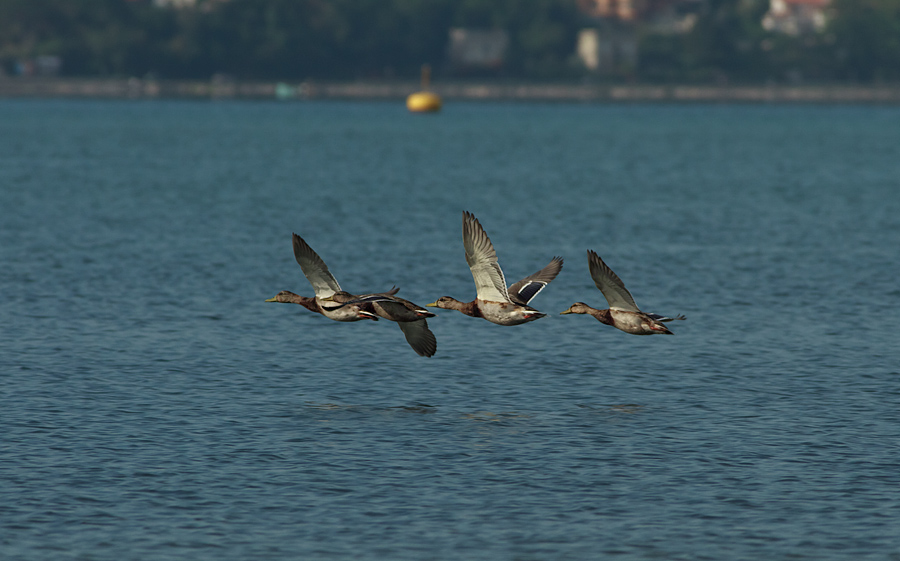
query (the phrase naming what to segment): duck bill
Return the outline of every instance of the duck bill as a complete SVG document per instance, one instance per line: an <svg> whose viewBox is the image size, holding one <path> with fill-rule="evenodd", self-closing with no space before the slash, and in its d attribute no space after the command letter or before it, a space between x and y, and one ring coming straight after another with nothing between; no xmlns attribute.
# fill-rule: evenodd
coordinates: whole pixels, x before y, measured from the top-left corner
<svg viewBox="0 0 900 561"><path fill-rule="evenodd" d="M426 304L427 307L437 307L437 302L433 302L433 303Z"/></svg>

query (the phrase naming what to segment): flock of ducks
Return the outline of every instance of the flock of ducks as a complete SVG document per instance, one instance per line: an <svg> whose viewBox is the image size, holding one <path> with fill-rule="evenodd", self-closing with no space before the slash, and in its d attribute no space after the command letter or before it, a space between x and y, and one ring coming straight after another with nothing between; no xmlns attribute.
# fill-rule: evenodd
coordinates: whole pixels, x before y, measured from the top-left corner
<svg viewBox="0 0 900 561"><path fill-rule="evenodd" d="M297 261L314 290L316 297L304 297L285 290L265 301L297 304L333 320L345 322L385 319L396 322L413 350L421 356L432 357L436 351L436 340L425 319L436 315L426 309L396 295L399 289L395 287L388 292L356 295L343 291L323 260L299 235L293 234L293 251ZM466 304L446 295L426 306L454 310L501 325L518 325L547 316L527 304L560 273L563 265L562 257L554 257L546 267L508 287L492 243L478 220L470 212L464 212L462 224L465 255L476 286L476 299ZM588 249L588 261L591 277L608 302L609 309L597 309L579 301L560 314L588 314L605 324L634 335L673 334L663 323L686 318L682 315L670 317L641 312L621 280L594 251Z"/></svg>

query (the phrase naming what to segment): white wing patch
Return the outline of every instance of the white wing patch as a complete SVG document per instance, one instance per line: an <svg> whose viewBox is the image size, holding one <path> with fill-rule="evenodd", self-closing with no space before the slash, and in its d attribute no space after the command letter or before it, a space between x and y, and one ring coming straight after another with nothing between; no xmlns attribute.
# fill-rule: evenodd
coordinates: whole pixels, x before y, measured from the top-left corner
<svg viewBox="0 0 900 561"><path fill-rule="evenodd" d="M472 273L476 288L477 298L483 301L504 302L510 302L504 275L499 265L495 250L488 236L474 215L464 211L463 216L463 239L467 262Z"/></svg>
<svg viewBox="0 0 900 561"><path fill-rule="evenodd" d="M521 280L509 287L508 292L510 297L513 302L523 305L527 305L537 294L559 274L563 264L563 259L559 257L554 257L549 264L539 271Z"/></svg>

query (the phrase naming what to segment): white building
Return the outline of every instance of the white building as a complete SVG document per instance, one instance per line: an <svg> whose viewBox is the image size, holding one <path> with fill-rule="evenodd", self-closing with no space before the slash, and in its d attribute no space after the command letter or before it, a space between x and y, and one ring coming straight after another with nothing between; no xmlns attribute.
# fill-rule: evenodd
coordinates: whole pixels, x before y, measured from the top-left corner
<svg viewBox="0 0 900 561"><path fill-rule="evenodd" d="M766 30L783 33L794 36L809 33L819 32L823 30L827 22L826 11L830 0L770 0L770 6L768 11L762 19L762 25Z"/></svg>
<svg viewBox="0 0 900 561"><path fill-rule="evenodd" d="M460 28L452 28L449 32L449 38L448 57L451 65L458 70L493 70L501 68L505 60L506 53L509 43L509 34L504 30L491 30Z"/></svg>

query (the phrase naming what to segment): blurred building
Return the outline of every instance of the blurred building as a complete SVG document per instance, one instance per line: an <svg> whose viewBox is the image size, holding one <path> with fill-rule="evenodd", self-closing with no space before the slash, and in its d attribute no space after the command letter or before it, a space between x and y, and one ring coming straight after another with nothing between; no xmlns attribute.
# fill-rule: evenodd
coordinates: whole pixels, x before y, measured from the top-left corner
<svg viewBox="0 0 900 561"><path fill-rule="evenodd" d="M637 34L627 27L606 23L580 30L577 38L576 54L586 69L594 73L609 74L620 72L627 72L634 68L637 63L638 47Z"/></svg>
<svg viewBox="0 0 900 561"><path fill-rule="evenodd" d="M577 0L577 6L580 13L589 18L656 25L674 32L682 32L686 26L688 31L696 19L696 14L706 0Z"/></svg>
<svg viewBox="0 0 900 561"><path fill-rule="evenodd" d="M215 9L217 5L230 1L228 0L152 0L153 5L159 8L179 10L194 9L198 9L203 12L209 12ZM127 0L131 2L136 0Z"/></svg>
<svg viewBox="0 0 900 561"><path fill-rule="evenodd" d="M184 8L189 7L194 7L196 3L196 0L153 0L153 4L158 7Z"/></svg>
<svg viewBox="0 0 900 561"><path fill-rule="evenodd" d="M642 21L644 31L649 33L668 34L680 34L689 33L697 22L700 12L706 0L648 0L647 7L643 13Z"/></svg>
<svg viewBox="0 0 900 561"><path fill-rule="evenodd" d="M769 31L778 32L796 36L803 34L819 32L823 30L827 22L826 11L830 0L770 0L769 10L762 19L762 26Z"/></svg>
<svg viewBox="0 0 900 561"><path fill-rule="evenodd" d="M62 66L62 58L54 55L43 55L32 58L24 58L16 60L13 64L13 75L28 77L39 76L55 76L59 74Z"/></svg>
<svg viewBox="0 0 900 561"><path fill-rule="evenodd" d="M509 41L509 33L504 30L492 30L461 28L451 28L449 32L448 59L453 72L462 74L473 73L492 72L500 70L504 63Z"/></svg>
<svg viewBox="0 0 900 561"><path fill-rule="evenodd" d="M590 17L596 18L613 19L624 21L633 21L636 17L638 12L641 11L646 3L646 0L578 0L577 4L580 12Z"/></svg>
<svg viewBox="0 0 900 561"><path fill-rule="evenodd" d="M638 64L638 32L669 34L688 33L693 27L703 0L577 0L577 6L587 25L579 31L576 49L576 55L587 70L600 74L616 74L627 73Z"/></svg>

